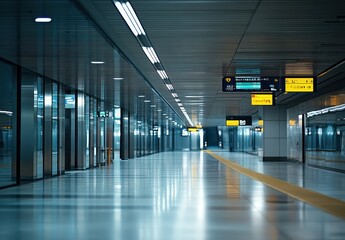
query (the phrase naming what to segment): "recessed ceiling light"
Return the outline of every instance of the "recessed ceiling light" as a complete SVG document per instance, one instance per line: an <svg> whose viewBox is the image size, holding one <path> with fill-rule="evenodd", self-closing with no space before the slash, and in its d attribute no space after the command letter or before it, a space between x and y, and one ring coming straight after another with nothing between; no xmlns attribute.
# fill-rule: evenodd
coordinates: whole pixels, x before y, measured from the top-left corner
<svg viewBox="0 0 345 240"><path fill-rule="evenodd" d="M116 80L123 80L123 78L119 77L116 77L112 79Z"/></svg>
<svg viewBox="0 0 345 240"><path fill-rule="evenodd" d="M91 61L91 64L104 64L104 62L102 61Z"/></svg>
<svg viewBox="0 0 345 240"><path fill-rule="evenodd" d="M144 98L146 96L144 95L139 95L138 98Z"/></svg>
<svg viewBox="0 0 345 240"><path fill-rule="evenodd" d="M48 17L39 17L35 19L35 22L40 23L47 23L51 22L52 19Z"/></svg>
<svg viewBox="0 0 345 240"><path fill-rule="evenodd" d="M157 109L158 113L159 112L163 111L161 109Z"/></svg>
<svg viewBox="0 0 345 240"><path fill-rule="evenodd" d="M144 100L144 102L148 103L152 101L150 100Z"/></svg>

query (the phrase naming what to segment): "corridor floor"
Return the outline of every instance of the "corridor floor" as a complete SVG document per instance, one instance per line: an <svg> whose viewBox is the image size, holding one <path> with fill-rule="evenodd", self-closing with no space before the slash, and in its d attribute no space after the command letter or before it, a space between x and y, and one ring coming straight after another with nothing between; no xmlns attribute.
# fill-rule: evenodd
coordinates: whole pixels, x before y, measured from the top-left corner
<svg viewBox="0 0 345 240"><path fill-rule="evenodd" d="M308 239L312 240L325 239L345 239L345 219L335 216L270 187L252 178L242 174L225 165L204 151L166 152L124 161L116 160L112 165L83 171L68 172L62 176L0 190L0 240L34 239L57 240L75 239L89 240L93 239L106 240L111 239L122 240L216 240L229 239L233 240ZM241 153L213 152L219 156L249 169L340 200L345 201L345 174L307 167L292 163L260 162L257 157Z"/></svg>

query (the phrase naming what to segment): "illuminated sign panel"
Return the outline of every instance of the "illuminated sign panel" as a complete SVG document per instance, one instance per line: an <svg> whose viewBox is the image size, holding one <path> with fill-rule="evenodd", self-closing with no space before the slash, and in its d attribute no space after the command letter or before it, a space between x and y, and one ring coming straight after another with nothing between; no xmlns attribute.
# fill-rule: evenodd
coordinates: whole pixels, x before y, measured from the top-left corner
<svg viewBox="0 0 345 240"><path fill-rule="evenodd" d="M98 117L102 118L109 117L109 112L107 111L98 111Z"/></svg>
<svg viewBox="0 0 345 240"><path fill-rule="evenodd" d="M272 93L252 93L251 96L251 105L254 106L270 106L274 105L274 97Z"/></svg>
<svg viewBox="0 0 345 240"><path fill-rule="evenodd" d="M199 130L199 128L195 128L197 127L194 128L190 127L186 129L190 132L198 132Z"/></svg>
<svg viewBox="0 0 345 240"><path fill-rule="evenodd" d="M239 120L226 120L226 126L239 126Z"/></svg>
<svg viewBox="0 0 345 240"><path fill-rule="evenodd" d="M252 125L252 117L250 116L226 116L226 126L245 126Z"/></svg>
<svg viewBox="0 0 345 240"><path fill-rule="evenodd" d="M286 77L285 79L284 88L285 92L314 92L315 90L315 79L312 77L307 78L305 77Z"/></svg>
<svg viewBox="0 0 345 240"><path fill-rule="evenodd" d="M65 108L68 109L74 109L75 107L75 95L73 94L66 94L65 97ZM43 103L43 98L42 101Z"/></svg>
<svg viewBox="0 0 345 240"><path fill-rule="evenodd" d="M272 77L252 76L227 76L222 78L222 91L225 92L245 92L258 91L271 92L275 92L280 90L280 78L278 77Z"/></svg>

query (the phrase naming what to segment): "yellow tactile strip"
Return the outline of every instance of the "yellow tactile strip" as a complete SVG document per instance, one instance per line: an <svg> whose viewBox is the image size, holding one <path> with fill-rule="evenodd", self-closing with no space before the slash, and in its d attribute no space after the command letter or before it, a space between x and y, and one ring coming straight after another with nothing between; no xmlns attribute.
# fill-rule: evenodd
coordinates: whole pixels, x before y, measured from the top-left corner
<svg viewBox="0 0 345 240"><path fill-rule="evenodd" d="M330 197L289 183L270 176L259 173L249 169L245 168L234 162L228 160L217 155L211 151L207 150L204 152L206 152L216 159L232 169L249 177L256 180L261 182L277 190L290 196L327 212L338 217L345 219L345 202L341 200Z"/></svg>

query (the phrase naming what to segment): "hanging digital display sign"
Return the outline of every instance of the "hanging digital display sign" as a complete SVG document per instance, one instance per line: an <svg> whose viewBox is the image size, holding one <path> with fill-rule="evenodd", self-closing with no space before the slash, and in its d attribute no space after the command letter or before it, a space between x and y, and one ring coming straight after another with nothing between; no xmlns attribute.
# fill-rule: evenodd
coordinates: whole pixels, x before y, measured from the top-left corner
<svg viewBox="0 0 345 240"><path fill-rule="evenodd" d="M226 126L248 126L252 125L252 117L250 116L226 116Z"/></svg>
<svg viewBox="0 0 345 240"><path fill-rule="evenodd" d="M251 105L254 106L273 106L274 104L274 94L272 93L252 93L251 96Z"/></svg>
<svg viewBox="0 0 345 240"><path fill-rule="evenodd" d="M225 92L249 92L256 91L271 92L275 92L280 90L280 78L278 77L272 77L252 76L227 76L222 78L222 91Z"/></svg>
<svg viewBox="0 0 345 240"><path fill-rule="evenodd" d="M316 83L315 78L311 77L287 77L285 78L284 79L284 91L287 92L314 92L315 90Z"/></svg>

